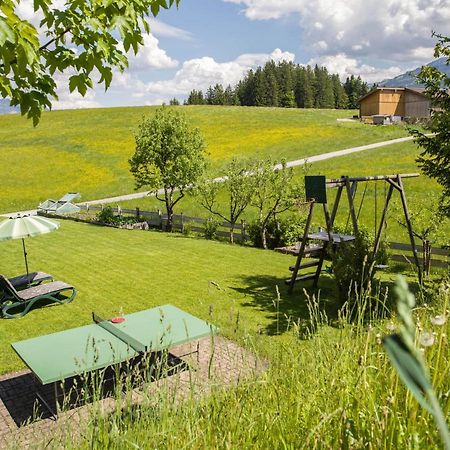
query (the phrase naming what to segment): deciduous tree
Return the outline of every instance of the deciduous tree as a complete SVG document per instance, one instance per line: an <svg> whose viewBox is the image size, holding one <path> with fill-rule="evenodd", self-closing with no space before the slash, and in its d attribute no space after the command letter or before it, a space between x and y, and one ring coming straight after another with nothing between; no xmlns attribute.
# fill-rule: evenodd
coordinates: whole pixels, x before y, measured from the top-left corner
<svg viewBox="0 0 450 450"><path fill-rule="evenodd" d="M234 159L227 165L223 183L219 183L213 180L207 180L200 184L197 189L201 205L213 214L221 218L230 223L230 241L234 244L234 229L239 218L249 205L251 201L254 191L254 178L249 176L252 165L249 161ZM218 204L217 197L221 188L225 189L227 193L228 213L221 210Z"/></svg>
<svg viewBox="0 0 450 450"><path fill-rule="evenodd" d="M132 173L136 182L136 188L147 187L154 193L157 199L165 203L168 219L168 231L172 231L174 207L185 195L186 190L199 180L203 173L205 168L204 142L199 130L190 128L184 116L180 112L165 108L157 109L155 116L151 118L144 118L139 126L136 136L136 152L129 161ZM163 192L159 192L161 187Z"/></svg>
<svg viewBox="0 0 450 450"><path fill-rule="evenodd" d="M124 0L120 1L104 0L68 0L60 7L50 0L34 0L35 18L41 21L39 27L20 17L21 0L1 0L0 5L0 96L9 99L12 106L20 105L21 113L33 119L34 126L38 123L42 109L51 108L53 101L57 99L55 73L69 72L69 91L77 91L84 96L89 88L93 86L93 75L98 73L99 81L106 89L110 86L114 69L124 70L128 62L126 54L131 48L136 54L143 43L143 34L150 31L147 16L151 14L156 16L161 8L168 8L174 4L178 5L181 0Z"/></svg>
<svg viewBox="0 0 450 450"><path fill-rule="evenodd" d="M263 248L267 249L267 224L271 218L288 210L294 205L295 200L301 196L301 188L293 183L293 169L286 166L285 160L274 170L274 164L271 159L257 161L252 168L253 187L253 194L252 205L258 209L259 215L259 224Z"/></svg>

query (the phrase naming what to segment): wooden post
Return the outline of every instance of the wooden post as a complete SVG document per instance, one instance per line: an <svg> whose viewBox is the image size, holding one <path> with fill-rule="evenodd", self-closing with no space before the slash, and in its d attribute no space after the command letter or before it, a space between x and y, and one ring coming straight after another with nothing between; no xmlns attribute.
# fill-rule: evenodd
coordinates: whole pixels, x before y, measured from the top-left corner
<svg viewBox="0 0 450 450"><path fill-rule="evenodd" d="M422 284L422 273L418 256L417 249L415 243L414 236L408 207L406 197L403 186L403 184L400 174L397 177L397 182L400 189L400 194L406 222L407 227L415 262L417 268L418 274L419 283Z"/></svg>
<svg viewBox="0 0 450 450"><path fill-rule="evenodd" d="M353 233L355 236L358 232L358 226L357 219L354 206L354 195L356 187L355 181L353 184L353 189L350 185L350 181L349 183L348 177L345 177L345 186L346 188L349 205L350 213L352 220L353 229Z"/></svg>
<svg viewBox="0 0 450 450"><path fill-rule="evenodd" d="M241 243L243 244L246 240L246 224L245 220L241 220Z"/></svg>
<svg viewBox="0 0 450 450"><path fill-rule="evenodd" d="M304 232L297 259L294 269L292 273L291 280L288 287L288 293L291 294L293 290L294 286L301 263L308 238L309 229L311 224L313 213L315 203L313 200L310 204L310 208L306 223L305 225Z"/></svg>
<svg viewBox="0 0 450 450"><path fill-rule="evenodd" d="M184 233L184 217L182 212L181 215L181 233Z"/></svg>
<svg viewBox="0 0 450 450"><path fill-rule="evenodd" d="M161 210L158 209L158 213L160 225L159 226L162 231L163 229L163 222Z"/></svg>
<svg viewBox="0 0 450 450"><path fill-rule="evenodd" d="M338 208L340 203L340 201L342 194L343 186L340 186L338 189L333 207L333 209L331 215L331 227L333 227L336 215L337 215Z"/></svg>
<svg viewBox="0 0 450 450"><path fill-rule="evenodd" d="M432 248L431 243L429 240L425 239L424 241L423 239L423 270L426 275L429 275L431 266L431 254Z"/></svg>
<svg viewBox="0 0 450 450"><path fill-rule="evenodd" d="M327 203L323 204L324 215L325 219L328 238L328 242L324 241L322 252L316 271L313 283L313 287L316 288L318 284L327 248L331 245L332 250L334 251L334 245L332 225L332 219L329 212Z"/></svg>
<svg viewBox="0 0 450 450"><path fill-rule="evenodd" d="M136 218L139 222L140 218L140 208L138 207L136 207Z"/></svg>
<svg viewBox="0 0 450 450"><path fill-rule="evenodd" d="M373 256L375 258L378 252L382 234L386 219L388 208L393 191L394 187L392 184L390 184L385 203L383 211L375 241L374 245Z"/></svg>
<svg viewBox="0 0 450 450"><path fill-rule="evenodd" d="M122 211L120 205L117 205L117 212L119 217L121 217L122 213Z"/></svg>

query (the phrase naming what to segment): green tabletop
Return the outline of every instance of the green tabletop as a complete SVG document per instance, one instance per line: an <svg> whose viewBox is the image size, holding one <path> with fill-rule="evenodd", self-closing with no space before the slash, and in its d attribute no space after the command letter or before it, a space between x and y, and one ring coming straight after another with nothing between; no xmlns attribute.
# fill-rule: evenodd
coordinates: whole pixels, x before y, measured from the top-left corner
<svg viewBox="0 0 450 450"><path fill-rule="evenodd" d="M71 329L18 342L12 344L13 348L24 362L44 385L57 381L61 381L72 376L99 369L125 361L138 355L137 351L128 344L111 333L98 324L92 324L85 326ZM118 324L108 323L108 327L114 327L144 345L148 351L159 351L212 334L216 331L215 327L171 305L165 305L159 307L142 311L124 316L126 321Z"/></svg>

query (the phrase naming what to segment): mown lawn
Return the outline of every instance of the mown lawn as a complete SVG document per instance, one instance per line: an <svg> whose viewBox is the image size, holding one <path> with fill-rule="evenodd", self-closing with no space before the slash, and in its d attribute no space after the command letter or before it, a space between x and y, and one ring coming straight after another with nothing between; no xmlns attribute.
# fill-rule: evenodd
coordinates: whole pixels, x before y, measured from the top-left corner
<svg viewBox="0 0 450 450"><path fill-rule="evenodd" d="M280 290L284 290L283 280L287 275L291 257L270 252L199 239L185 238L178 234L120 230L62 221L60 229L53 233L26 240L30 270L41 270L53 274L55 278L73 284L79 292L75 300L68 305L34 309L22 319L0 319L0 374L21 368L22 364L10 347L11 342L90 323L92 310L106 317L114 317L121 311L128 313L168 303L173 304L204 319L208 319L212 307L212 321L220 327L225 335L234 334L238 312L238 337L248 332L255 335L259 331L273 335L274 308L272 301L276 296L275 284L280 284ZM0 273L12 276L24 272L24 266L20 240L1 242ZM285 301L284 310L298 315L304 309L298 295Z"/></svg>
<svg viewBox="0 0 450 450"><path fill-rule="evenodd" d="M5 212L36 207L39 202L48 198L57 198L69 191L81 192L83 201L133 192L134 182L129 172L128 161L134 151L134 133L143 115L152 115L156 107L135 107L45 112L38 128L33 128L31 122L17 115L0 115L0 176L4 181L0 198L0 211ZM404 127L376 127L355 123L336 122L336 118L351 117L356 111L282 109L277 108L213 107L194 106L190 107L179 107L187 116L192 125L200 128L206 141L213 173L219 173L222 165L233 156L270 156L275 159L285 158L289 160L326 152L408 135Z"/></svg>

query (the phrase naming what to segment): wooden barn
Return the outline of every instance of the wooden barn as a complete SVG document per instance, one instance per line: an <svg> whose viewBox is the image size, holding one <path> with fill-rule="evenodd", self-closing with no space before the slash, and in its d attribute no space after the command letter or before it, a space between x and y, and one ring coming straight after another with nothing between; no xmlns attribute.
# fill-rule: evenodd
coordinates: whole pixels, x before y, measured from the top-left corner
<svg viewBox="0 0 450 450"><path fill-rule="evenodd" d="M398 116L403 117L426 118L430 117L430 110L431 108L429 99L424 94L424 89L419 88L383 87L379 87L367 94L359 100L360 106L360 118L370 117L375 115Z"/></svg>

